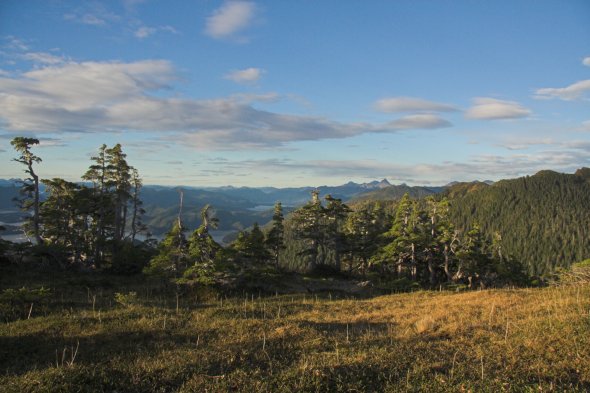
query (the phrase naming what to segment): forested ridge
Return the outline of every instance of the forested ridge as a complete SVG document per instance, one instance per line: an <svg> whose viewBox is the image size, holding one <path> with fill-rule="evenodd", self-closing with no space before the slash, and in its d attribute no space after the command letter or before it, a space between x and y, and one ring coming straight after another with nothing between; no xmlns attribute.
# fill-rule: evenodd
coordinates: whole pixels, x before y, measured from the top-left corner
<svg viewBox="0 0 590 393"><path fill-rule="evenodd" d="M558 267L567 267L576 262L582 260L590 255L590 179L588 168L583 168L572 174L565 174L547 170L539 172L532 176L500 181L490 186L481 186L482 182L466 192L458 192L461 188L466 189L463 185L447 190L444 194L455 195L450 206L450 218L460 230L469 230L473 223L477 223L486 237L491 239L494 233L500 233L505 251L524 263L531 274L540 275L548 273Z"/></svg>

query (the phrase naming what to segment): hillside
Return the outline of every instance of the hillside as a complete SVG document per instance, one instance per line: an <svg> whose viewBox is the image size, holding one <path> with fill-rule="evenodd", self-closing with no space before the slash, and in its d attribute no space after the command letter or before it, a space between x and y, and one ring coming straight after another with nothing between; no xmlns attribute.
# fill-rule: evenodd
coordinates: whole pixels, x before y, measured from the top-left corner
<svg viewBox="0 0 590 393"><path fill-rule="evenodd" d="M460 185L460 189L454 187L447 191L452 198L451 217L459 228L467 229L471 222L477 222L490 239L495 232L500 232L504 250L526 264L530 274L542 274L550 272L554 267L565 267L590 256L590 185L587 167L573 174L564 174L551 171L542 171L532 176L500 181L490 186L478 185Z"/></svg>
<svg viewBox="0 0 590 393"><path fill-rule="evenodd" d="M0 390L4 392L144 392L148 391L171 392L413 392L588 391L590 387L590 328L586 313L590 305L590 286L578 286L535 289L470 291L464 293L424 291L365 299L339 298L332 294L301 294L261 297L249 294L240 297L199 299L193 294L176 294L132 280L105 276L61 274L32 279L30 274L15 281L14 274L0 276L4 288L9 287L8 276L17 291L25 282L28 286L51 288L48 297L33 306L28 320L29 304L14 307L21 319L0 324Z"/></svg>

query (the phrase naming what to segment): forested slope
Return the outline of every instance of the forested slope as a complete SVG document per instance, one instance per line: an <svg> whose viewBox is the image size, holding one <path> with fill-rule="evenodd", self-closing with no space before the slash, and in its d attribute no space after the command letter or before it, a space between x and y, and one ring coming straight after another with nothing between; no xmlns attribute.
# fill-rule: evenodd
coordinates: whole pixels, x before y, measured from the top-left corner
<svg viewBox="0 0 590 393"><path fill-rule="evenodd" d="M468 229L472 222L477 222L487 237L491 238L495 232L501 233L504 250L526 264L531 274L544 274L556 267L565 267L590 256L590 177L588 168L584 168L573 174L563 174L551 171L542 171L532 176L500 181L490 186L475 187L468 192L457 192L452 187L446 192L449 196L453 196L451 206L451 218L460 229Z"/></svg>

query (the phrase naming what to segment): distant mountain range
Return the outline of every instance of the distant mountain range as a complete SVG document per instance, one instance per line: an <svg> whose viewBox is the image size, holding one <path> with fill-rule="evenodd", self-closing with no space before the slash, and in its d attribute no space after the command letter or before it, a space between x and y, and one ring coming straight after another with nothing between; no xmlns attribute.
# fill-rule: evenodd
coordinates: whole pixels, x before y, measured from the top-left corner
<svg viewBox="0 0 590 393"><path fill-rule="evenodd" d="M312 190L318 190L322 198L329 194L351 204L382 200L396 200L406 193L417 198L442 193L452 200L452 214L459 228L466 228L474 221L479 222L488 237L495 231L501 232L506 244L506 249L528 265L532 273L541 273L547 271L557 264L568 264L576 258L589 255L590 247L587 229L590 224L590 187L588 183L590 169L584 167L574 175L560 174L550 171L542 171L533 176L495 182L487 181L453 182L441 187L393 185L386 179L363 183L349 182L339 186L302 187L290 188L260 187L178 187L147 185L142 189L142 199L147 212L144 219L153 235L160 237L169 230L174 219L178 215L179 199L178 189L182 189L184 194L183 220L190 231L199 225L199 212L206 203L212 205L220 222L220 228L213 234L219 242L225 237L252 226L256 222L263 226L271 220L274 203L281 201L286 213L310 201ZM16 209L13 200L18 194L18 179L0 180L0 224L8 229L3 235L20 233L18 226L23 214ZM577 239L568 250L559 249L567 237ZM572 229L575 221L579 221L580 229ZM536 246L525 239L536 239ZM557 257L552 260L548 259L554 253ZM552 228L557 228L561 233L556 233Z"/></svg>
<svg viewBox="0 0 590 393"><path fill-rule="evenodd" d="M184 195L184 202L183 217L187 226L194 229L198 224L200 208L209 202L215 209L217 216L220 220L220 231L227 232L241 230L249 227L256 222L263 225L271 219L273 206L276 202L280 201L287 212L306 203L311 199L311 191L315 190L319 191L321 197L328 195L347 201L365 197L369 199L377 198L386 199L395 199L406 191L415 196L420 196L443 191L443 187L434 188L416 187L410 187L406 185L393 185L386 179L382 180L362 184L351 182L338 186L283 188L266 187L262 188L240 187L212 187L208 188L145 186L142 192L142 197L146 211L146 223L155 235L159 235L167 231L177 214L179 199L178 190L182 188Z"/></svg>
<svg viewBox="0 0 590 393"><path fill-rule="evenodd" d="M182 189L184 196L183 218L188 228L195 228L199 223L199 211L206 203L213 206L220 221L219 238L232 231L237 231L250 227L257 221L261 226L271 220L273 205L280 200L287 212L308 202L311 197L311 191L318 190L321 197L328 195L347 201L357 200L396 199L407 192L416 197L427 195L443 191L444 187L412 187L405 185L393 185L386 179L365 183L349 182L339 186L300 187L288 188L264 187L203 187L146 185L142 190L142 199L147 212L144 220L154 235L161 236L169 229L173 220L177 216L179 203L179 190ZM0 179L0 221L11 231L20 231L16 225L22 217L22 213L17 211L12 198L18 196L19 179Z"/></svg>

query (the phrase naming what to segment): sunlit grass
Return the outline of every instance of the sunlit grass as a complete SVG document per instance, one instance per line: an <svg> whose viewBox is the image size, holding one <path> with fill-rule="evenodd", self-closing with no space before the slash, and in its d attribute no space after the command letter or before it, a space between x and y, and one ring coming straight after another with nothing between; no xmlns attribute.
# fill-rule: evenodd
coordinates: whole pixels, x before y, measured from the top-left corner
<svg viewBox="0 0 590 393"><path fill-rule="evenodd" d="M92 293L74 301L57 299L45 316L40 315L0 325L0 391L28 391L199 391L265 391L288 392L315 391L586 391L590 389L590 286L568 286L539 289L493 290L460 293L444 292L421 292L383 296L371 299L332 299L328 296L286 295L265 297L249 294L229 299L218 298L202 303L180 297L177 310L175 297L139 292L132 305L117 305L113 293L103 293L97 301Z"/></svg>

